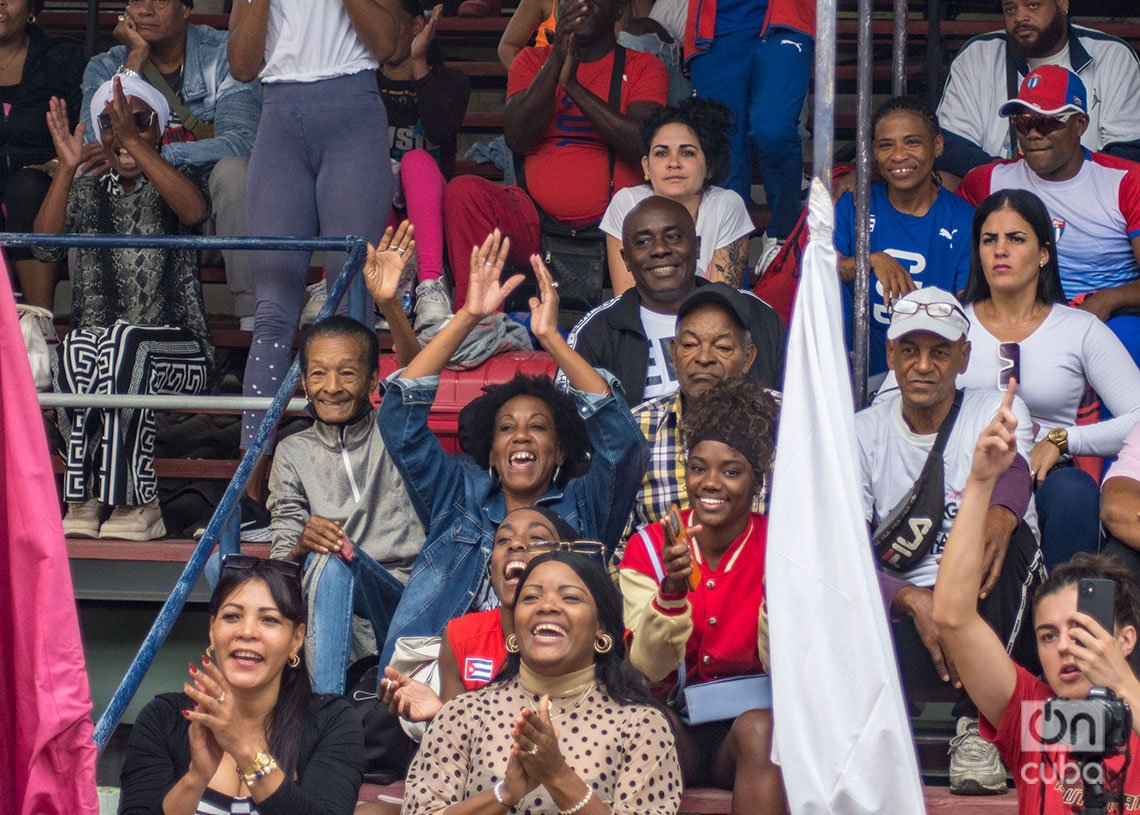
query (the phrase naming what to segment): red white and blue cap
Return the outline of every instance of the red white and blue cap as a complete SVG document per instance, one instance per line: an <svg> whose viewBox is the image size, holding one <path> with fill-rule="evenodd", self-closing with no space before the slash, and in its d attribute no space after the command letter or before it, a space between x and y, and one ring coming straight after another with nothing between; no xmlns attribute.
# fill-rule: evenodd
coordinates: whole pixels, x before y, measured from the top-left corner
<svg viewBox="0 0 1140 815"><path fill-rule="evenodd" d="M1059 65L1045 65L1032 70L1022 82L1017 96L1004 103L999 110L999 115L1004 117L1028 111L1042 115L1053 116L1069 112L1087 113L1086 98L1087 94L1085 85L1077 74Z"/></svg>

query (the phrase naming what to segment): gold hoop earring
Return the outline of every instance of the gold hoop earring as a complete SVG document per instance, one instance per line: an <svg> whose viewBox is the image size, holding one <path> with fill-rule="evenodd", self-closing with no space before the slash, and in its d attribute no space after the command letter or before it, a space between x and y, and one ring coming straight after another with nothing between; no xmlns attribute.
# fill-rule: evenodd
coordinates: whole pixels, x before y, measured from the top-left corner
<svg viewBox="0 0 1140 815"><path fill-rule="evenodd" d="M648 182L650 179L648 173L645 173L644 176L644 180Z"/></svg>
<svg viewBox="0 0 1140 815"><path fill-rule="evenodd" d="M607 634L604 634L596 640L594 648L597 653L602 654L609 653L613 647L613 640L611 636Z"/></svg>
<svg viewBox="0 0 1140 815"><path fill-rule="evenodd" d="M299 655L299 654L294 653L288 661L288 666L295 669L295 668L299 667L301 661Z"/></svg>
<svg viewBox="0 0 1140 815"><path fill-rule="evenodd" d="M215 654L213 646L209 645L205 650L205 655L211 660L215 659Z"/></svg>
<svg viewBox="0 0 1140 815"><path fill-rule="evenodd" d="M505 644L506 650L510 653L519 653L519 647L517 637L515 634L510 634L506 639Z"/></svg>

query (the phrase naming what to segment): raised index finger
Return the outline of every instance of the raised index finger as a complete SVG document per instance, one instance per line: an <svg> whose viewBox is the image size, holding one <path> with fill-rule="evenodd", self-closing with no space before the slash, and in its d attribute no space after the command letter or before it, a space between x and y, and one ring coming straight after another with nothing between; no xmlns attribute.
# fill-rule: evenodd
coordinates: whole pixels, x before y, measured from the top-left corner
<svg viewBox="0 0 1140 815"><path fill-rule="evenodd" d="M1007 411L1012 411L1013 400L1017 390L1017 382L1016 377L1011 376L1008 383L1001 405L1002 410Z"/></svg>

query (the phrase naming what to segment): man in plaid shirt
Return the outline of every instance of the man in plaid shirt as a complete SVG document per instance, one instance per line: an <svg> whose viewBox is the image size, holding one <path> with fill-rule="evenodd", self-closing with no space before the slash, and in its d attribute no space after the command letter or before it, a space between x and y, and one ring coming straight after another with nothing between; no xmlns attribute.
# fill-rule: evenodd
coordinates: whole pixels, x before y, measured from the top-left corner
<svg viewBox="0 0 1140 815"><path fill-rule="evenodd" d="M687 504L684 455L678 433L682 409L688 399L698 398L717 382L747 374L756 357L757 350L746 325L748 310L747 295L723 283L712 283L694 290L681 305L677 315L676 334L670 345L670 354L679 386L677 391L646 400L632 409L632 414L650 445L650 458L646 474L626 531L627 537L642 526L661 520L674 502L683 507ZM753 507L758 512L766 512L767 482L765 478L765 484Z"/></svg>

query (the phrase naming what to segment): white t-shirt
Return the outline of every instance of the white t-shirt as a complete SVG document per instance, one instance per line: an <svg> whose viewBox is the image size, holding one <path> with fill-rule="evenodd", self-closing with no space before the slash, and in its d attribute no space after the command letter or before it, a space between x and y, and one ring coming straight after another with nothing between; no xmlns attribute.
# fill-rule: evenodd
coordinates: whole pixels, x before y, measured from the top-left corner
<svg viewBox="0 0 1140 815"><path fill-rule="evenodd" d="M263 82L310 82L377 69L380 65L371 55L352 27L343 0L271 0L267 31L265 64L259 76Z"/></svg>
<svg viewBox="0 0 1140 815"><path fill-rule="evenodd" d="M647 336L649 348L648 366L643 400L671 393L677 389L678 385L669 350L670 342L675 337L676 323L676 314L660 314L641 305L640 310L641 322Z"/></svg>
<svg viewBox="0 0 1140 815"><path fill-rule="evenodd" d="M750 234L755 228L742 198L734 191L710 185L704 192L697 212L696 229L701 245L696 267L698 276L707 278L714 252L740 238ZM637 186L624 188L614 195L601 220L600 229L620 242L624 220L630 211L639 203L654 194L650 185L644 184Z"/></svg>
<svg viewBox="0 0 1140 815"><path fill-rule="evenodd" d="M902 401L896 390L894 396L876 402L854 416L860 456L864 511L868 521L888 515L918 479L936 436L916 434L910 430L901 413ZM921 587L933 586L938 574L938 563L964 491L978 437L995 415L1001 404L1002 395L996 391L966 390L959 414L944 451L944 510L943 526L930 550L920 563L905 575L907 580ZM1018 420L1018 447L1020 453L1028 462L1034 441L1028 409L1019 398L1015 398L1013 410ZM1032 531L1037 536L1037 519L1032 498L1024 519Z"/></svg>
<svg viewBox="0 0 1140 815"><path fill-rule="evenodd" d="M1019 344L1019 369L1018 394L1030 408L1038 441L1052 428L1067 428L1069 450L1076 455L1116 456L1131 427L1140 419L1140 371L1124 346L1108 327L1090 313L1058 304L1035 331ZM1003 363L999 356L1000 343L975 316L973 304L965 307L971 321L969 336L972 348L968 370L957 378L958 387L997 390ZM1115 418L1088 426L1074 426L1086 381L1093 386Z"/></svg>

